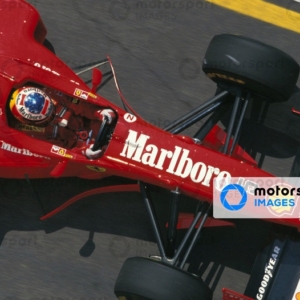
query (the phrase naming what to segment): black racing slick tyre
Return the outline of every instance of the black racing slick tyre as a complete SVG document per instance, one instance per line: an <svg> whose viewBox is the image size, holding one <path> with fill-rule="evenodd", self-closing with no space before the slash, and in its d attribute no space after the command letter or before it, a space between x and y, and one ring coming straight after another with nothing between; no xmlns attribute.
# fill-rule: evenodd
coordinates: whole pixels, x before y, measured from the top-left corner
<svg viewBox="0 0 300 300"><path fill-rule="evenodd" d="M288 100L294 90L299 74L299 65L291 56L274 47L246 37L229 34L222 34L214 37L209 45L204 58L202 68L208 77L218 84L219 88L226 89L233 85L241 86L245 89L255 94L268 98L272 101L284 101Z"/></svg>
<svg viewBox="0 0 300 300"><path fill-rule="evenodd" d="M212 300L212 291L206 286L202 280L195 276L173 266L146 258L134 257L126 260L121 269L115 285L114 291L119 300L199 300Z"/></svg>

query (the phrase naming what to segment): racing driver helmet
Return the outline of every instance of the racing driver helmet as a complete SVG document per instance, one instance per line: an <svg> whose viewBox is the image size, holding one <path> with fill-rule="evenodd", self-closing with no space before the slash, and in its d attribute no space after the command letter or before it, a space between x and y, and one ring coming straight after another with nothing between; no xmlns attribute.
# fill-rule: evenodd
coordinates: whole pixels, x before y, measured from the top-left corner
<svg viewBox="0 0 300 300"><path fill-rule="evenodd" d="M44 127L48 125L52 122L55 117L55 107L50 97L44 92L40 89L35 87L23 87L14 91L10 100L9 105L11 111L14 117L23 123L31 125L40 126Z"/></svg>

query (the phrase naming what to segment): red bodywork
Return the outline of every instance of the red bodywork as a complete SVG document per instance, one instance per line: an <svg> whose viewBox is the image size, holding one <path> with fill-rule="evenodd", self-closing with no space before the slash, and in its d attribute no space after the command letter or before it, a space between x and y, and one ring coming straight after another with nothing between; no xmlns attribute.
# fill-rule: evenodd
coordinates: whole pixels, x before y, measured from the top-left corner
<svg viewBox="0 0 300 300"><path fill-rule="evenodd" d="M201 200L212 201L213 190L212 186L213 178L230 176L241 177L262 177L271 175L256 167L255 161L237 145L232 156L221 154L218 150L223 144L227 134L216 125L202 144L197 144L189 137L178 135L173 135L148 123L142 119L129 114L100 96L93 93L91 89L67 66L54 54L42 45L47 32L38 12L29 4L21 0L4 0L0 9L1 16L0 21L0 122L1 129L0 140L0 177L7 178L22 178L26 175L30 178L39 178L75 176L90 179L99 179L113 175L139 180L171 190L178 188L180 192ZM49 141L34 138L23 132L10 127L7 103L13 89L20 87L29 82L34 83L57 90L67 95L92 103L101 107L111 107L117 114L117 119L111 139L103 155L97 160L89 160L82 152L80 148L65 149L57 147ZM275 221L300 228L299 220L287 219Z"/></svg>
<svg viewBox="0 0 300 300"><path fill-rule="evenodd" d="M134 116L121 109L95 93L67 66L54 54L43 46L47 31L37 11L30 5L22 0L2 0L0 10L0 144L0 178L42 178L76 176L88 179L100 179L104 177L115 175L138 180L172 190L178 189L180 192L200 200L212 201L213 191L212 185L214 177L268 177L273 176L256 167L256 163L241 147L236 146L234 152L231 156L219 153L227 135L218 125L213 128L201 145L197 144L190 137L179 135L173 135L148 123L142 119ZM38 139L10 126L8 105L8 101L13 90L29 83L35 83L58 91L66 95L89 102L102 108L107 107L112 108L118 114L111 139L102 156L96 160L90 160L82 153L81 148L64 149L44 139ZM64 207L76 201L82 196L89 195L94 193L115 191L114 187L105 187L71 199ZM178 228L187 228L190 224L193 216L187 215L180 215ZM300 228L300 223L298 219L278 219L272 221ZM250 299L238 294L224 290L224 299ZM129 185L120 187L124 191L138 191L138 185ZM228 225L225 221L219 221L224 225ZM211 220L212 226L218 223Z"/></svg>

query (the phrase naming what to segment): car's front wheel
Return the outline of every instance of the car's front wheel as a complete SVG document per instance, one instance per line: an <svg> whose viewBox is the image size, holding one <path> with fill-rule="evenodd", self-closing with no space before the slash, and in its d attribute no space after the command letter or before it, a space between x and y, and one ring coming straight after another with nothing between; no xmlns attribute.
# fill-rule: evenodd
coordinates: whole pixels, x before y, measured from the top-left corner
<svg viewBox="0 0 300 300"><path fill-rule="evenodd" d="M126 260L121 269L115 285L114 291L119 300L185 300L212 300L212 291L200 278L168 264L150 259L138 257L134 257Z"/></svg>

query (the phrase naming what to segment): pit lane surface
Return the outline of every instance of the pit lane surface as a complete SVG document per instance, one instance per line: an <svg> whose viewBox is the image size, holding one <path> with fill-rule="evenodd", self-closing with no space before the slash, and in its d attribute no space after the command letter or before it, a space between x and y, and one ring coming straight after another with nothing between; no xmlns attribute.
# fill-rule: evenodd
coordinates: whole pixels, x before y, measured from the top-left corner
<svg viewBox="0 0 300 300"><path fill-rule="evenodd" d="M74 68L100 60L109 54L114 64L123 93L139 114L154 124L162 127L196 106L214 94L215 86L201 71L201 65L207 46L214 35L222 33L233 33L245 35L276 46L291 55L299 62L299 34L277 26L273 23L238 13L210 2L190 1L175 2L74 0L49 1L33 0L29 2L38 8L48 29L48 37L54 45L57 53L68 65ZM29 186L23 181L2 180L0 188L1 213L0 218L2 240L0 262L2 268L0 284L0 299L52 299L99 299L103 300L114 299L113 288L119 269L127 257L157 254L157 249L143 203L137 194L116 194L90 198L77 204L49 221L43 223L38 220L43 211ZM215 290L214 299L221 299L221 287L225 286L243 293L258 248L262 245L267 228L264 222L256 221L250 222L239 222L237 228L211 229L205 233L188 264L189 271L203 275L203 279ZM278 175L288 175L299 140L299 119L290 115L291 102L272 106L273 115L268 122L270 127L288 137L289 144L284 147L275 139L270 146L277 154L267 156L263 165L265 169ZM32 182L47 212L76 193L88 187L96 187L97 183L74 179L40 180ZM271 1L282 8L295 24L300 24L297 12L299 3ZM165 194L157 192L157 210L162 221L167 212ZM119 100L111 83L101 94L119 104ZM184 209L192 211L195 203L187 200ZM100 184L107 184L112 181L106 180Z"/></svg>

